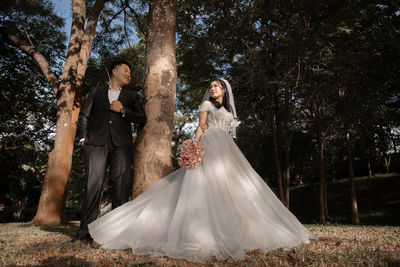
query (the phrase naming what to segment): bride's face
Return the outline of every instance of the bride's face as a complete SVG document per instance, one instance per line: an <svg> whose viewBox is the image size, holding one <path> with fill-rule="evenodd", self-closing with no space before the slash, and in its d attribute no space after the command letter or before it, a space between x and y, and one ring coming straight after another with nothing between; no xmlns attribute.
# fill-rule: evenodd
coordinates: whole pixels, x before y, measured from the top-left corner
<svg viewBox="0 0 400 267"><path fill-rule="evenodd" d="M210 86L210 90L209 92L211 97L215 99L222 97L225 92L225 90L218 81L213 81Z"/></svg>

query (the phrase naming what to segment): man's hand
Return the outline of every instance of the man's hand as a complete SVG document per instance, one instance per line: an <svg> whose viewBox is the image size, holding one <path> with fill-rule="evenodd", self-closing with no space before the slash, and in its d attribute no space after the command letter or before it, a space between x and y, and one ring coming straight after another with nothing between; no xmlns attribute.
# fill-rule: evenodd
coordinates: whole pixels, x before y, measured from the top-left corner
<svg viewBox="0 0 400 267"><path fill-rule="evenodd" d="M83 149L84 145L85 138L81 138L79 141L79 142L81 145Z"/></svg>
<svg viewBox="0 0 400 267"><path fill-rule="evenodd" d="M202 123L204 122L199 122L199 126L204 133L207 129L208 127L208 126L207 122Z"/></svg>
<svg viewBox="0 0 400 267"><path fill-rule="evenodd" d="M121 102L117 100L113 101L110 105L110 109L115 112L119 113L121 109L123 106Z"/></svg>

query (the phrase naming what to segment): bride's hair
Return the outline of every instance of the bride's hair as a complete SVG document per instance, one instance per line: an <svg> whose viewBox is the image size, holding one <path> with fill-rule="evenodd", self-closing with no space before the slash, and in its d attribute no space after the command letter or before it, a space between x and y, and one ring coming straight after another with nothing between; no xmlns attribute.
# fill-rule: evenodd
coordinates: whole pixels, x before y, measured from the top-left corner
<svg viewBox="0 0 400 267"><path fill-rule="evenodd" d="M221 104L214 99L210 95L209 100L215 107L219 109L220 108L223 106L229 113L230 111L230 110L228 106L228 97L226 83L219 79L215 79L212 81L215 81L219 83L220 85L225 91L222 102L222 104Z"/></svg>

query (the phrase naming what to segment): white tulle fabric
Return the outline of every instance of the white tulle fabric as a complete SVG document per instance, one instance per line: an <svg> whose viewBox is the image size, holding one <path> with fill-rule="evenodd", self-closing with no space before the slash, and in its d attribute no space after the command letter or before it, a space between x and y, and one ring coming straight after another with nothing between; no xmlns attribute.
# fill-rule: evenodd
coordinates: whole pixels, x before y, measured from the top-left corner
<svg viewBox="0 0 400 267"><path fill-rule="evenodd" d="M196 262L205 262L211 256L221 259L229 258L242 259L247 251L258 249L265 252L280 248L288 249L315 238L280 201L251 166L227 132L233 120L232 114L224 110L202 104L197 111L209 111L207 122L209 127L199 141L204 144L205 152L202 163L193 169L180 168L160 180L135 199L109 212L89 225L89 230L92 237L106 249L132 249L133 254L145 254L153 256L168 256L174 258L181 258Z"/></svg>

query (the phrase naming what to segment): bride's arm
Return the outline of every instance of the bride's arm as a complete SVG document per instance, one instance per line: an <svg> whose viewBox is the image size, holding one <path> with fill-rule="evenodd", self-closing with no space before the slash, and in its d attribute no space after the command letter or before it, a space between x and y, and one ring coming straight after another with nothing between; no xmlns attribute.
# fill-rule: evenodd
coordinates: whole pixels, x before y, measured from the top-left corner
<svg viewBox="0 0 400 267"><path fill-rule="evenodd" d="M201 123L205 123L207 119L208 112L206 111L204 112L199 112L199 124ZM201 136L202 136L203 132L203 131L199 125L198 127L195 134L195 141L199 141Z"/></svg>
<svg viewBox="0 0 400 267"><path fill-rule="evenodd" d="M200 139L200 138L204 132L200 126L202 124L206 124L208 113L208 111L206 111L207 107L211 107L212 105L213 104L209 101L204 101L202 105L203 107L204 105L205 109L203 112L201 108L199 112L198 111L199 117L199 125L196 131L195 136L195 141L199 141Z"/></svg>

